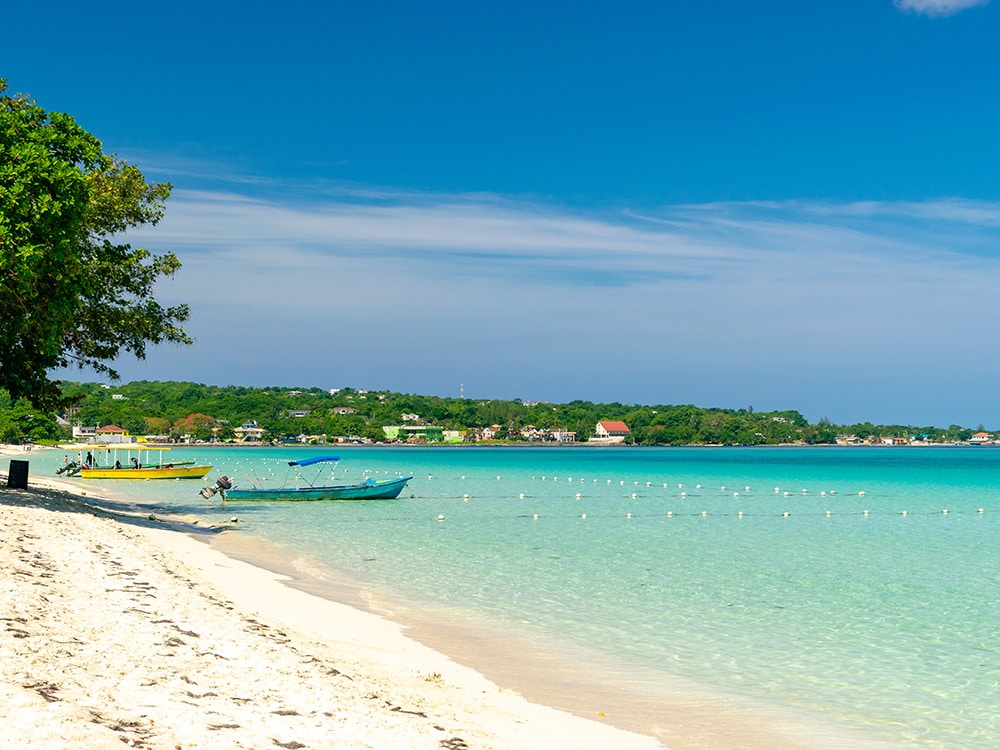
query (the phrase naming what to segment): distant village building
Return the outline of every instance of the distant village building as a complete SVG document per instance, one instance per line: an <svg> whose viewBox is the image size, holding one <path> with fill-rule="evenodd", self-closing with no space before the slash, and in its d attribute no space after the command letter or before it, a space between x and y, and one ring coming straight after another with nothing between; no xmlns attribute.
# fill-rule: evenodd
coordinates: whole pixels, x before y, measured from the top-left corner
<svg viewBox="0 0 1000 750"><path fill-rule="evenodd" d="M129 443L134 442L134 438L131 437L127 431L115 425L108 425L96 429L95 434L95 438L96 442L105 443Z"/></svg>
<svg viewBox="0 0 1000 750"><path fill-rule="evenodd" d="M96 436L97 426L85 426L77 424L72 426L72 434L75 442L92 442Z"/></svg>
<svg viewBox="0 0 1000 750"><path fill-rule="evenodd" d="M352 407L342 406L337 406L332 409L333 413L340 415L346 415L356 413L356 409Z"/></svg>
<svg viewBox="0 0 1000 750"><path fill-rule="evenodd" d="M598 421L595 431L595 439L608 442L622 442L627 437L631 435L629 428L623 421L607 420Z"/></svg>
<svg viewBox="0 0 1000 750"><path fill-rule="evenodd" d="M402 421L407 422L412 422L419 421L419 415L412 413L405 413L401 415Z"/></svg>
<svg viewBox="0 0 1000 750"><path fill-rule="evenodd" d="M443 427L430 425L403 425L399 426L383 426L383 432L387 440L411 443L420 443L443 442L445 439Z"/></svg>
<svg viewBox="0 0 1000 750"><path fill-rule="evenodd" d="M907 445L909 442L908 438L903 437L883 436L880 439L882 445L891 446Z"/></svg>
<svg viewBox="0 0 1000 750"><path fill-rule="evenodd" d="M259 427L257 420L251 420L243 423L239 428L233 428L234 438L236 442L245 443L261 442L265 430Z"/></svg>
<svg viewBox="0 0 1000 750"><path fill-rule="evenodd" d="M969 442L972 444L986 444L993 441L993 437L991 433L985 432L977 432L970 437Z"/></svg>
<svg viewBox="0 0 1000 750"><path fill-rule="evenodd" d="M841 445L863 445L865 441L861 438L852 434L850 435L838 435L836 438L836 444Z"/></svg>

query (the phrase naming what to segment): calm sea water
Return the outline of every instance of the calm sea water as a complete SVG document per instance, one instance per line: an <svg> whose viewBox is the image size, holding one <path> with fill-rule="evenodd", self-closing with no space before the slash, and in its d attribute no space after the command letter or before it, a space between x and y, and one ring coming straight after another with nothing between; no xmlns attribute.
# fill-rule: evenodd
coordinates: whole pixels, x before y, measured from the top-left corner
<svg viewBox="0 0 1000 750"><path fill-rule="evenodd" d="M203 481L129 483L128 493L220 523L238 515L242 531L303 553L380 588L599 651L619 662L694 681L708 688L799 711L905 748L998 748L1000 738L1000 448L762 448L744 449L540 448L354 448L344 451L339 476L346 480L411 474L415 477L399 500L340 503L220 503L197 497ZM239 480L250 472L283 471L283 461L330 450L221 448L186 452L215 465L211 478L226 474ZM62 462L61 454L31 454L33 474Z"/></svg>

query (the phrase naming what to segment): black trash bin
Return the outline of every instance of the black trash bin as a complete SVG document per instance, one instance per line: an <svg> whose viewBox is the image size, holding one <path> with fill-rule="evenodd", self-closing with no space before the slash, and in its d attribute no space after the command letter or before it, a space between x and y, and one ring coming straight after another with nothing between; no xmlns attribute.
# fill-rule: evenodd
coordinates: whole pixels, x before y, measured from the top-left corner
<svg viewBox="0 0 1000 750"><path fill-rule="evenodd" d="M11 488L27 489L28 485L29 462L25 460L11 460L9 466L7 486Z"/></svg>

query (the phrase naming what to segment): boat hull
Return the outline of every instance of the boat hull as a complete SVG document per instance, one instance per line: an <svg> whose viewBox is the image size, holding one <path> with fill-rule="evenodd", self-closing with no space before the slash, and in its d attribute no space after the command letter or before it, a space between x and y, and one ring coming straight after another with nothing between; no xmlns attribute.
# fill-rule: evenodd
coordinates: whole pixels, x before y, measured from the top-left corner
<svg viewBox="0 0 1000 750"><path fill-rule="evenodd" d="M225 499L229 501L254 500L284 500L293 501L338 500L392 499L397 498L412 476L385 480L372 480L352 485L340 485L320 487L262 489L254 488L234 488L225 492Z"/></svg>
<svg viewBox="0 0 1000 750"><path fill-rule="evenodd" d="M80 478L97 479L164 479L201 478L206 476L212 469L212 465L202 465L200 466L186 466L135 468L102 468L80 469L79 474Z"/></svg>

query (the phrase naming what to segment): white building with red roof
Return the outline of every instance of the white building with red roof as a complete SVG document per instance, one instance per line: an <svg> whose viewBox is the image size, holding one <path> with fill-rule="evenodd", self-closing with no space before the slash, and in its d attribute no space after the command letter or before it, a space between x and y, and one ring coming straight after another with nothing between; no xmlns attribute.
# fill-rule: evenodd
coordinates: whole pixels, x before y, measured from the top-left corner
<svg viewBox="0 0 1000 750"><path fill-rule="evenodd" d="M607 442L621 442L631 434L629 428L623 421L609 420L602 420L597 423L595 430L595 439Z"/></svg>

